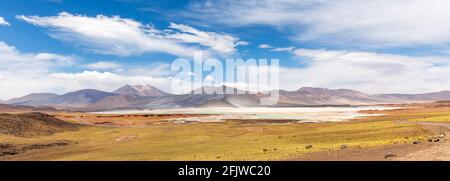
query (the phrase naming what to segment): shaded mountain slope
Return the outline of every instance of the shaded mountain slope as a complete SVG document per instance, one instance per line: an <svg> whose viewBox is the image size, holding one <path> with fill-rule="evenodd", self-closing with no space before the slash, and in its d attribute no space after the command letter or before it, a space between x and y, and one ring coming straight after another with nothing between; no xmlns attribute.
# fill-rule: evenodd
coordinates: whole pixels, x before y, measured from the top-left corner
<svg viewBox="0 0 450 181"><path fill-rule="evenodd" d="M17 105L40 105L44 104L50 100L59 96L58 94L50 93L33 93L22 97L10 99L4 103L10 104Z"/></svg>

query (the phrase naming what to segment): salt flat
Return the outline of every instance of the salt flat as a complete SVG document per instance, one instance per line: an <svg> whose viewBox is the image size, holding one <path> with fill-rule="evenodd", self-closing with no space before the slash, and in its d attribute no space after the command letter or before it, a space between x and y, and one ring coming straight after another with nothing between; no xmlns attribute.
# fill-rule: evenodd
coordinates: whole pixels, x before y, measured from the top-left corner
<svg viewBox="0 0 450 181"><path fill-rule="evenodd" d="M299 122L335 122L347 120L359 117L370 116L378 116L381 114L369 114L359 113L359 111L368 110L381 110L398 109L394 107L368 106L359 106L357 107L304 107L272 108L264 107L228 108L230 107L222 108L196 108L174 109L146 110L124 110L116 111L96 112L93 114L206 114L206 115L210 114L212 116L177 118L171 120L178 121L215 122L219 122L231 119L262 119L285 120L296 120Z"/></svg>

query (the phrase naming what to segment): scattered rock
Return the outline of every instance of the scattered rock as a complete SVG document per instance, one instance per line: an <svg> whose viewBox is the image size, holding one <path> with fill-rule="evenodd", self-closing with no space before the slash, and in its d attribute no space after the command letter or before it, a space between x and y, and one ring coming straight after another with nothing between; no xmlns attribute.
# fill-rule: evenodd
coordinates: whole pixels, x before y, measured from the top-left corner
<svg viewBox="0 0 450 181"><path fill-rule="evenodd" d="M96 122L93 124L98 125L114 125L113 122L107 121L103 121L105 122Z"/></svg>
<svg viewBox="0 0 450 181"><path fill-rule="evenodd" d="M269 151L266 149L261 150L264 152L265 152Z"/></svg>
<svg viewBox="0 0 450 181"><path fill-rule="evenodd" d="M423 143L419 140L415 140L414 142L413 140L413 144L419 144Z"/></svg>
<svg viewBox="0 0 450 181"><path fill-rule="evenodd" d="M348 146L344 144L345 145L341 145L340 149L347 149L348 147Z"/></svg>
<svg viewBox="0 0 450 181"><path fill-rule="evenodd" d="M278 139L281 139L283 137L279 136Z"/></svg>
<svg viewBox="0 0 450 181"><path fill-rule="evenodd" d="M305 149L309 149L313 147L312 145L307 145L306 144Z"/></svg>
<svg viewBox="0 0 450 181"><path fill-rule="evenodd" d="M440 138L444 138L445 137L445 133L443 133L438 136Z"/></svg>
<svg viewBox="0 0 450 181"><path fill-rule="evenodd" d="M13 144L5 143L1 143L0 145L0 149L11 148L15 146Z"/></svg>
<svg viewBox="0 0 450 181"><path fill-rule="evenodd" d="M12 150L8 151L2 151L0 152L0 156L15 155L21 153L19 151L15 150Z"/></svg>
<svg viewBox="0 0 450 181"><path fill-rule="evenodd" d="M390 152L386 152L384 156L385 159L393 157L394 157L398 156Z"/></svg>
<svg viewBox="0 0 450 181"><path fill-rule="evenodd" d="M61 141L56 141L48 143L44 143L24 144L14 144L4 143L0 143L0 157L3 156L14 155L23 153L32 150L37 149L41 149L53 147L65 146L71 144L77 144L77 142L64 140L59 140Z"/></svg>
<svg viewBox="0 0 450 181"><path fill-rule="evenodd" d="M427 141L430 142L439 142L440 141L439 137L440 139L440 136L436 136L434 137L428 138Z"/></svg>
<svg viewBox="0 0 450 181"><path fill-rule="evenodd" d="M71 142L63 140L62 141L58 141L46 144L35 144L27 145L23 147L22 148L23 151L31 150L35 149L39 149L51 147L64 146L69 145Z"/></svg>

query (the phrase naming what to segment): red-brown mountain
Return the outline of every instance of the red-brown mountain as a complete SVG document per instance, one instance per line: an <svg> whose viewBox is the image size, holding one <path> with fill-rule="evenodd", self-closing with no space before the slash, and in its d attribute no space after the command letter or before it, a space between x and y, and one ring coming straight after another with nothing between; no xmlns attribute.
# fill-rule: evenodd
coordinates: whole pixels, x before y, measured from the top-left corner
<svg viewBox="0 0 450 181"><path fill-rule="evenodd" d="M92 89L88 89L71 92L61 95L45 93L46 94L32 94L19 98L12 99L4 103L15 105L50 106L58 108L76 108L89 111L98 110L127 109L151 109L174 108L201 107L253 107L262 106L259 104L264 94L260 93L252 93L241 91L234 88L223 86L216 87L210 86L206 86L192 91L188 94L176 95L167 93L149 85L141 86L134 86L126 85L112 92L106 92ZM329 105L362 105L386 103L413 103L430 102L446 100L450 100L450 91L445 91L421 94L367 94L353 90L347 89L330 89L322 88L304 87L294 91L279 90L279 102L274 106L306 106ZM238 92L245 94L235 94ZM227 91L231 89L231 93Z"/></svg>

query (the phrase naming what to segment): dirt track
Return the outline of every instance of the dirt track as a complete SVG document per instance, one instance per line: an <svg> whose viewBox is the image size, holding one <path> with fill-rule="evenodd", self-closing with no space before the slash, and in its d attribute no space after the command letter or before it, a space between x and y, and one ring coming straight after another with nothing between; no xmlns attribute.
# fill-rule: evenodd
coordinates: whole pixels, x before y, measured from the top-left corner
<svg viewBox="0 0 450 181"><path fill-rule="evenodd" d="M326 151L313 153L298 157L295 157L290 160L332 160L336 161L341 160L348 161L365 161L367 160L372 161L395 160L403 161L428 160L450 160L450 124L446 123L415 122L409 122L399 121L399 123L418 124L432 132L435 137L432 141L424 140L419 144L407 143L371 148L357 148L343 149L335 151ZM440 141L435 142L436 138Z"/></svg>
<svg viewBox="0 0 450 181"><path fill-rule="evenodd" d="M446 123L439 123L421 122L416 123L425 126L431 126L443 128L446 129L439 134L441 134L439 138L439 143L427 148L414 152L408 154L404 156L396 158L395 160L409 160L414 161L421 160L419 161L441 160L450 160L450 139L449 135L450 129L450 124Z"/></svg>

